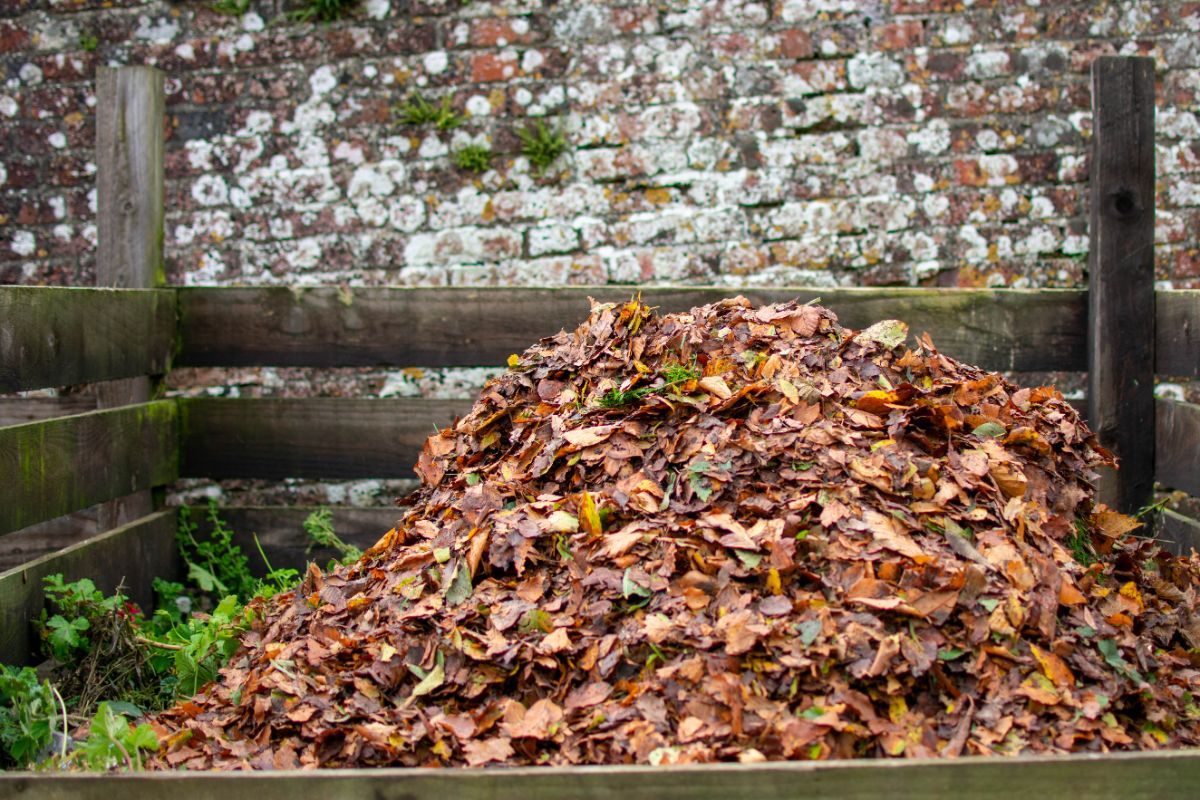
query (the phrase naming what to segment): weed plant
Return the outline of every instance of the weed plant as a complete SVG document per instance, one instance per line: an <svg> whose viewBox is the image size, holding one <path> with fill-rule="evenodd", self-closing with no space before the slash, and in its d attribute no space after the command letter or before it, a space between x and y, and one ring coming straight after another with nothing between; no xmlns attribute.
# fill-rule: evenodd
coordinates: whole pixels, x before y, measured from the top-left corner
<svg viewBox="0 0 1200 800"><path fill-rule="evenodd" d="M432 124L439 130L446 131L457 128L462 123L462 117L453 110L451 97L444 97L440 103L435 105L420 95L414 95L407 101L398 107L397 111L405 124L416 126Z"/></svg>
<svg viewBox="0 0 1200 800"><path fill-rule="evenodd" d="M454 155L455 165L461 169L477 173L484 173L490 168L492 153L489 148L479 145L468 145L457 151Z"/></svg>
<svg viewBox="0 0 1200 800"><path fill-rule="evenodd" d="M529 159L536 175L540 177L544 172L566 149L566 142L561 130L548 128L543 121L537 120L534 124L528 125L523 129L517 129L516 133L521 142L521 153Z"/></svg>

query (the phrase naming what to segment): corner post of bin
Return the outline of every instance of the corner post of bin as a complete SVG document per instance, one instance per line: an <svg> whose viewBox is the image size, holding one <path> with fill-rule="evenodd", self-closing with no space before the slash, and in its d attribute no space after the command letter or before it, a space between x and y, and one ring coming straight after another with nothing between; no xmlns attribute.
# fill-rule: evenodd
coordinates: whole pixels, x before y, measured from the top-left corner
<svg viewBox="0 0 1200 800"><path fill-rule="evenodd" d="M163 253L164 197L164 77L157 68L144 66L98 67L96 79L97 112L96 123L97 179L97 286L120 288L151 288L165 285ZM105 503L100 512L99 530L111 529L148 514L154 509L149 490ZM98 408L106 408L149 401L152 385L149 376L109 382L98 387Z"/></svg>
<svg viewBox="0 0 1200 800"><path fill-rule="evenodd" d="M1120 470L1103 470L1098 499L1123 512L1132 514L1151 500L1153 488L1155 435L1154 380L1155 312L1154 279L1155 160L1154 147L1155 84L1153 59L1140 57L1100 57L1091 64L1093 125L1089 194L1088 367L1088 416L1101 444L1118 455Z"/></svg>

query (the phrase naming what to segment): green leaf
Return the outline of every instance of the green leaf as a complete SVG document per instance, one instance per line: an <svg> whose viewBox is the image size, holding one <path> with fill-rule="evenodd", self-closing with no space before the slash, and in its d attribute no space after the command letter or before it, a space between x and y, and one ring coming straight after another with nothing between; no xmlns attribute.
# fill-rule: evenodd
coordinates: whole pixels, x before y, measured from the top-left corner
<svg viewBox="0 0 1200 800"><path fill-rule="evenodd" d="M817 619L810 619L799 623L798 628L801 644L806 647L811 645L818 637L821 634L823 627L821 620Z"/></svg>
<svg viewBox="0 0 1200 800"><path fill-rule="evenodd" d="M957 659L964 655L966 651L959 648L948 648L939 650L937 654L937 659L944 661L952 661Z"/></svg>
<svg viewBox="0 0 1200 800"><path fill-rule="evenodd" d="M450 560L451 554L450 548L446 547L441 547L439 548L435 548L433 552L435 559L439 564L443 564Z"/></svg>
<svg viewBox="0 0 1200 800"><path fill-rule="evenodd" d="M635 582L632 576L632 567L628 567L624 572L622 582L622 595L627 599L633 596L648 598L651 596L651 590Z"/></svg>
<svg viewBox="0 0 1200 800"><path fill-rule="evenodd" d="M985 608L989 613L995 610L995 609L999 604L999 599L982 597L978 599L979 604Z"/></svg>
<svg viewBox="0 0 1200 800"><path fill-rule="evenodd" d="M194 562L188 562L188 579L194 581L204 592L216 592L224 594L229 592L228 587L221 581L209 570Z"/></svg>
<svg viewBox="0 0 1200 800"><path fill-rule="evenodd" d="M739 559L746 568L751 569L758 567L762 560L763 554L741 549L735 549L735 552Z"/></svg>
<svg viewBox="0 0 1200 800"><path fill-rule="evenodd" d="M999 423L994 421L990 421L981 424L973 429L973 433L978 436L996 438L1005 435L1006 431L1005 427Z"/></svg>
<svg viewBox="0 0 1200 800"><path fill-rule="evenodd" d="M456 566L454 574L445 595L446 603L450 606L458 605L467 599L472 593L472 583L469 569L461 559Z"/></svg>
<svg viewBox="0 0 1200 800"><path fill-rule="evenodd" d="M428 672L412 691L409 697L409 701L417 697L431 693L442 685L445 679L444 664L444 657L441 651L438 651L434 668Z"/></svg>

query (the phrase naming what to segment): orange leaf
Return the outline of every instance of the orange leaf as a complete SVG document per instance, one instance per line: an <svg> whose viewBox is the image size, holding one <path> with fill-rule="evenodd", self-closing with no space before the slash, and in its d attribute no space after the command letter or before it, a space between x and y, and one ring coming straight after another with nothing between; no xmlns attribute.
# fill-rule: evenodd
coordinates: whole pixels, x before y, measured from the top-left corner
<svg viewBox="0 0 1200 800"><path fill-rule="evenodd" d="M1035 658L1048 678L1059 688L1075 686L1076 681L1075 677L1063 660L1053 652L1043 651L1031 643L1030 648Z"/></svg>

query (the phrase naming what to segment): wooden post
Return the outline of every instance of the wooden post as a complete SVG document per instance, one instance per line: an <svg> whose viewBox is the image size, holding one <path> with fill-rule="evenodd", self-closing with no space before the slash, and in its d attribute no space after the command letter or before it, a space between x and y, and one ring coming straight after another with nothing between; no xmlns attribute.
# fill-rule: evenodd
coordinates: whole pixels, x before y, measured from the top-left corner
<svg viewBox="0 0 1200 800"><path fill-rule="evenodd" d="M97 72L97 204L98 218L97 285L124 288L148 288L165 284L163 253L164 196L163 155L164 94L162 73L153 67L132 66L128 67L100 67ZM107 530L140 518L154 510L150 491L143 491L102 505L98 520L99 530ZM150 377L107 382L98 387L98 408L105 408L148 401L151 391Z"/></svg>
<svg viewBox="0 0 1200 800"><path fill-rule="evenodd" d="M1102 445L1117 453L1121 466L1115 474L1106 469L1099 487L1100 500L1119 510L1130 514L1150 502L1154 477L1155 413L1153 392L1155 331L1154 264L1154 124L1155 92L1153 59L1137 57L1100 57L1092 64L1093 132L1090 171L1088 395L1089 420Z"/></svg>
<svg viewBox="0 0 1200 800"><path fill-rule="evenodd" d="M97 185L98 234L97 285L130 288L146 288L165 284L163 257L163 141L164 97L162 73L152 67L135 66L131 67L99 67L97 74Z"/></svg>

